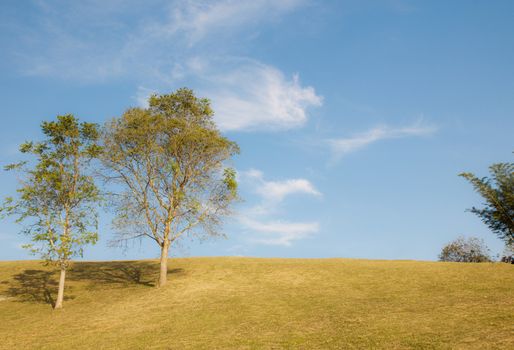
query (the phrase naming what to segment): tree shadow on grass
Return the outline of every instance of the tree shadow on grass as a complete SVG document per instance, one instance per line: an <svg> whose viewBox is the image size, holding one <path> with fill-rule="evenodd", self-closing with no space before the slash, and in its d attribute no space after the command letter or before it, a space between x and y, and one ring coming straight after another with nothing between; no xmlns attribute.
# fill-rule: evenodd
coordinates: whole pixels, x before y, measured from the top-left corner
<svg viewBox="0 0 514 350"><path fill-rule="evenodd" d="M151 287L156 285L159 269L159 264L149 262L133 261L125 261L121 262L77 262L67 271L66 278L64 300L75 299L69 293L71 288L67 282L89 282L89 289L93 289L97 287L107 286L112 287L116 286L123 287L130 285L141 285ZM44 303L54 305L58 287L58 283L56 278L57 274L53 271L35 270L25 270L24 272L14 275L12 279L1 283L10 285L5 293L8 297L13 297L22 302L27 302ZM184 270L180 268L168 269L168 274L183 274Z"/></svg>
<svg viewBox="0 0 514 350"><path fill-rule="evenodd" d="M54 278L54 271L32 270L25 270L24 272L14 275L12 281L6 281L2 282L10 285L6 292L8 296L13 297L22 302L29 302L42 303L54 305L55 301L54 297L57 293L58 283ZM69 295L66 299L70 299Z"/></svg>
<svg viewBox="0 0 514 350"><path fill-rule="evenodd" d="M133 261L125 261L121 262L85 262L75 263L69 274L69 279L73 281L89 281L93 285L98 285L123 286L132 284L153 287L155 283L159 268L158 264L149 262ZM182 273L183 269L171 269L167 273Z"/></svg>

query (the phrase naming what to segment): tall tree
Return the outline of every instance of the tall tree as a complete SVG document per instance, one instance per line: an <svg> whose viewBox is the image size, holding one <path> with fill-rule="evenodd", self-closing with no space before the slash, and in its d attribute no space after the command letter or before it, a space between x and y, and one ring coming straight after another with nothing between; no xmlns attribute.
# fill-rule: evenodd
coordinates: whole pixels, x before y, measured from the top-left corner
<svg viewBox="0 0 514 350"><path fill-rule="evenodd" d="M114 200L116 216L114 223L118 233L117 241L121 242L138 237L148 237L160 246L160 272L158 286L165 286L167 279L167 265L170 245L187 233L212 236L220 235L219 229L223 215L230 214L230 205L237 197L237 185L234 169L225 168L225 162L240 151L237 144L222 136L212 119L213 114L209 100L197 98L191 89L182 88L168 95L155 95L149 98L149 108L130 108L120 118L116 118L106 124L103 140L104 147L103 162L107 170L106 177L122 186L123 192L117 194Z"/></svg>
<svg viewBox="0 0 514 350"><path fill-rule="evenodd" d="M92 177L86 172L89 162L100 154L101 148L96 144L100 134L97 125L92 123L81 123L72 115L57 116L57 121L43 122L41 128L46 138L41 142L26 142L19 147L22 153L35 155L36 161L31 168L28 161L6 166L6 170L21 170L24 176L16 198L11 197L7 198L1 210L3 214L15 215L18 221L27 223L24 232L31 238L31 243L25 246L34 254L38 254L47 262L58 266L60 270L58 293L54 308L62 308L66 272L73 256L82 256L84 244L95 244L98 238L96 204L99 199L99 192Z"/></svg>
<svg viewBox="0 0 514 350"><path fill-rule="evenodd" d="M490 166L491 178L484 177L480 179L471 173L463 173L459 175L464 177L472 184L474 188L485 200L485 207L481 208L472 207L470 211L479 216L484 223L501 239L508 245L513 246L514 242L514 163L497 163Z"/></svg>

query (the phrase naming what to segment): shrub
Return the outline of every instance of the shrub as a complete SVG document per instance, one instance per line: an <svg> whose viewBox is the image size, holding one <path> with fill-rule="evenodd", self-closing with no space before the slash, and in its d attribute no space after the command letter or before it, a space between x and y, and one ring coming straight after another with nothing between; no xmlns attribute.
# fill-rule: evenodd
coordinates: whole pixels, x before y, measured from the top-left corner
<svg viewBox="0 0 514 350"><path fill-rule="evenodd" d="M514 264L514 245L506 245L501 258L500 261L506 263Z"/></svg>
<svg viewBox="0 0 514 350"><path fill-rule="evenodd" d="M464 238L464 237L460 237L444 246L439 256L439 261L456 262L490 262L492 260L489 254L489 250L483 241L475 237Z"/></svg>

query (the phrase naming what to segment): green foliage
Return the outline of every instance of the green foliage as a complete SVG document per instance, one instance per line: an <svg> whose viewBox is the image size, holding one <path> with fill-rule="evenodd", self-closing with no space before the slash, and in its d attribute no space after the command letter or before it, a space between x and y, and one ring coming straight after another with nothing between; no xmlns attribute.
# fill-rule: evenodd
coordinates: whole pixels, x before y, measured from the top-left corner
<svg viewBox="0 0 514 350"><path fill-rule="evenodd" d="M173 241L186 232L213 235L220 234L217 229L221 222L221 217L229 213L229 206L237 197L237 185L234 169L225 168L225 162L240 151L237 144L224 137L217 128L212 118L213 114L209 100L196 97L191 89L182 88L170 94L150 96L148 109L134 108L129 109L120 117L106 124L103 140L104 147L103 162L107 179L115 181L124 188L124 192L116 196L115 204L116 218L114 222L121 236L119 242L132 238L146 236L154 240L162 246Z"/></svg>
<svg viewBox="0 0 514 350"><path fill-rule="evenodd" d="M236 173L235 169L231 168L225 168L224 171L223 182L228 190L231 196L237 196L237 189L238 185L236 179Z"/></svg>
<svg viewBox="0 0 514 350"><path fill-rule="evenodd" d="M461 237L451 242L444 246L439 256L439 261L454 262L488 262L492 261L488 249L483 241L483 240L473 237L468 238Z"/></svg>
<svg viewBox="0 0 514 350"><path fill-rule="evenodd" d="M96 231L97 219L95 204L101 197L92 177L85 173L86 168L91 160L99 156L101 149L98 145L99 132L96 124L79 122L73 115L57 116L57 121L43 122L40 127L46 138L43 142L26 142L20 146L20 152L34 156L36 160L34 167L27 167L27 161L9 165L4 169L22 171L25 176L17 192L17 198L10 197L6 198L0 212L6 215L14 215L19 223L23 222L27 224L24 232L31 238L31 243L24 246L34 254L38 254L48 262L54 262L65 268L73 256L81 256L84 244L93 244L99 239Z"/></svg>
<svg viewBox="0 0 514 350"><path fill-rule="evenodd" d="M474 207L469 210L480 217L485 224L501 239L508 245L514 244L514 163L498 163L490 166L491 179L486 177L480 178L471 173L463 173L459 175L468 180L473 186L476 191L485 199L484 208L478 208Z"/></svg>

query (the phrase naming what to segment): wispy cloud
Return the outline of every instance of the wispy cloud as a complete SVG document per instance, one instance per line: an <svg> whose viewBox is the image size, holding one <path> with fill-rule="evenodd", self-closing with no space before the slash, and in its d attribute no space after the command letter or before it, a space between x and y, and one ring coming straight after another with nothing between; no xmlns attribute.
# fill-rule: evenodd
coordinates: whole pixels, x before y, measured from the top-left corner
<svg viewBox="0 0 514 350"><path fill-rule="evenodd" d="M231 0L223 0L221 1L186 1L177 3L171 9L171 14L169 24L165 26L161 26L160 30L165 30L167 34L183 33L188 39L189 44L192 45L206 37L221 32L231 32L235 29L242 27L247 27L262 21L267 21L281 15L291 11L307 2L304 0L283 0L279 1L267 0L255 0L251 1Z"/></svg>
<svg viewBox="0 0 514 350"><path fill-rule="evenodd" d="M385 125L379 126L353 136L345 138L333 139L327 140L331 149L335 160L339 159L345 155L362 149L374 143L382 140L400 138L418 136L423 136L432 134L438 129L434 126L424 124L422 120L420 120L411 125L402 127L392 127Z"/></svg>
<svg viewBox="0 0 514 350"><path fill-rule="evenodd" d="M158 1L149 5L150 10L159 7L160 11L146 11L144 6L119 1L115 3L91 0L78 3L60 2L56 4L44 1L38 2L40 17L29 26L24 26L12 31L17 37L17 60L25 74L92 83L123 79L134 82L139 89L134 94L135 103L145 106L147 95L152 92L167 92L185 85L194 86L196 92L212 99L218 125L223 131L244 130L285 130L303 126L308 119L308 108L322 105L322 97L318 95L313 87L302 85L298 74L287 76L277 68L246 57L237 56L238 40L248 40L247 31L258 32L259 26L270 23L307 4L309 0L285 0L281 1L261 0L247 1L229 0L207 1L199 0L177 1ZM230 36L237 40L226 40Z"/></svg>
<svg viewBox="0 0 514 350"><path fill-rule="evenodd" d="M277 221L268 221L264 222L256 221L248 218L244 218L240 221L248 228L259 233L259 235L251 238L251 241L257 243L271 245L275 245L290 246L294 241L306 238L318 232L319 230L319 223L315 222L299 222Z"/></svg>
<svg viewBox="0 0 514 350"><path fill-rule="evenodd" d="M151 76L156 79L168 80L176 77L177 69L194 54L201 56L211 56L213 52L230 51L224 35L238 37L246 29L255 28L275 18L280 18L308 2L301 0L272 1L266 0L243 1L231 0L184 0L171 1L159 0L146 3L118 0L110 1L88 0L78 2L41 0L33 3L37 8L25 23L8 22L6 28L16 44L14 49L16 61L26 74L90 82L96 82L121 77L140 81ZM218 51L216 47L224 48Z"/></svg>
<svg viewBox="0 0 514 350"><path fill-rule="evenodd" d="M288 195L299 194L321 197L321 193L317 190L311 182L305 179L287 179L279 181L266 181L262 172L255 169L251 169L240 174L244 184L251 186L260 199L259 203L243 211L239 217L239 221L246 229L255 233L250 239L251 242L263 244L290 246L293 241L306 238L319 231L319 223L315 221L307 222L297 222L279 219L276 219L277 213L277 206L285 200Z"/></svg>

